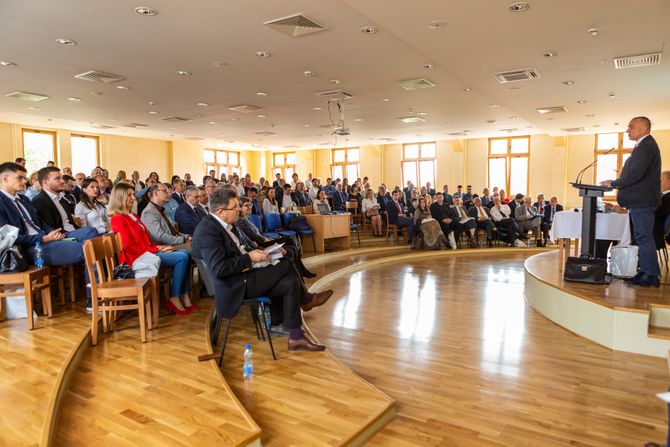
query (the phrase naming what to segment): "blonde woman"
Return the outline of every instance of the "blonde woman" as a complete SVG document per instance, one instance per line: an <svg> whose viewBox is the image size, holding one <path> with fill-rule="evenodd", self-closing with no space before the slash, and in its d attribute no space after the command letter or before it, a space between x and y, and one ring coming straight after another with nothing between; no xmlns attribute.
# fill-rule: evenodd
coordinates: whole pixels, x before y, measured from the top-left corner
<svg viewBox="0 0 670 447"><path fill-rule="evenodd" d="M379 203L375 200L373 192L370 188L365 193L365 197L362 201L362 211L365 215L371 219L373 234L375 236L382 236L382 223L381 216L379 211L380 207Z"/></svg>

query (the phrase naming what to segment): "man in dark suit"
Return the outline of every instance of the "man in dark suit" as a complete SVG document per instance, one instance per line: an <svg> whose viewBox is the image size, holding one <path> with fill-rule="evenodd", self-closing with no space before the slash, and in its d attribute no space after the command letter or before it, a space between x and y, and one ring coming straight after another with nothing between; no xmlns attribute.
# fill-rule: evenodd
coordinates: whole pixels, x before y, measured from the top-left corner
<svg viewBox="0 0 670 447"><path fill-rule="evenodd" d="M409 241L411 242L415 234L414 219L405 215L398 200L401 192L396 190L392 194L392 200L386 204L386 210L389 224L393 225L397 225L398 228L408 227L408 231Z"/></svg>
<svg viewBox="0 0 670 447"><path fill-rule="evenodd" d="M550 204L548 203L550 202L546 201L543 193L541 193L537 195L537 200L533 205L536 209L539 214L544 215L545 213L545 207Z"/></svg>
<svg viewBox="0 0 670 447"><path fill-rule="evenodd" d="M443 193L443 198L444 202L450 205L453 205L453 197L450 193L449 195L449 189L447 184L443 185L443 190L442 195Z"/></svg>
<svg viewBox="0 0 670 447"><path fill-rule="evenodd" d="M277 188L284 185L280 185L281 175L281 173L277 173L275 174L276 178L274 182L273 180L273 185L272 183L273 188Z"/></svg>
<svg viewBox="0 0 670 447"><path fill-rule="evenodd" d="M257 200L258 191L256 187L252 187L247 190L247 196L251 202L251 214L257 215L260 216L262 215L261 208L258 203Z"/></svg>
<svg viewBox="0 0 670 447"><path fill-rule="evenodd" d="M185 203L184 190L185 184L180 178L176 177L172 183L173 187L173 191L171 195L171 198L176 201L177 205L181 205Z"/></svg>
<svg viewBox="0 0 670 447"><path fill-rule="evenodd" d="M295 190L292 194L292 198L294 203L298 206L302 207L310 205L312 202L307 191L305 189L305 185L302 181L298 181L296 185Z"/></svg>
<svg viewBox="0 0 670 447"><path fill-rule="evenodd" d="M216 309L217 315L226 318L233 318L238 312L243 300L264 296L283 303L284 328L289 329L288 350L296 350L323 351L325 346L314 343L306 338L301 328L302 321L300 309L307 310L322 304L326 301L317 295L305 303L301 303L301 284L289 259L284 257L277 264L261 267L257 265L268 260L268 254L261 250L246 250L234 232L234 225L240 215L237 192L229 189L219 189L210 197L210 212L199 224L194 234L192 249L192 256L204 262L214 283Z"/></svg>
<svg viewBox="0 0 670 447"><path fill-rule="evenodd" d="M629 139L637 142L630 156L626 161L618 179L600 182L605 186L611 186L618 189L617 200L620 206L627 208L631 217L635 240L639 248L639 258L640 272L625 282L632 285L659 287L659 268L653 234L654 220L654 212L661 203L661 192L660 185L661 163L660 150L654 138L650 135L651 123L647 117L640 116L632 119L629 124L627 131Z"/></svg>
<svg viewBox="0 0 670 447"><path fill-rule="evenodd" d="M176 209L175 216L175 220L178 225L181 232L192 236L198 224L206 214L205 210L198 204L198 199L200 191L196 186L190 186L185 189L184 193L185 201Z"/></svg>
<svg viewBox="0 0 670 447"><path fill-rule="evenodd" d="M82 246L83 240L98 236L95 228L88 227L69 233L64 233L59 225L55 228L50 226L43 221L31 202L23 195L18 193L24 191L27 180L25 168L17 164L8 162L0 165L0 226L9 225L19 228L19 232L16 243L26 255L30 263L34 262L34 248L36 243L40 242L42 250L42 256L45 265L59 266L82 263L84 259ZM62 240L66 237L75 237L75 241L68 241Z"/></svg>
<svg viewBox="0 0 670 447"><path fill-rule="evenodd" d="M67 205L67 210L70 214L74 215L76 205L78 201L77 197L74 193L75 183L75 178L69 175L63 175L64 189L61 202L64 206Z"/></svg>
<svg viewBox="0 0 670 447"><path fill-rule="evenodd" d="M346 203L348 200L348 194L342 189L342 185L343 184L339 183L336 185L336 189L332 196L333 211L346 211Z"/></svg>
<svg viewBox="0 0 670 447"><path fill-rule="evenodd" d="M485 187L484 189L483 187L482 195L480 196L482 203L483 206L490 209L493 205L493 198L490 194L489 188Z"/></svg>
<svg viewBox="0 0 670 447"><path fill-rule="evenodd" d="M190 173L186 173L184 176L183 180L184 180L186 186L195 186L194 182L191 180L191 176Z"/></svg>
<svg viewBox="0 0 670 447"><path fill-rule="evenodd" d="M472 187L471 185L467 185L466 188L466 192L461 194L461 199L463 206L465 206L467 210L468 209L472 206L473 202L473 198Z"/></svg>
<svg viewBox="0 0 670 447"><path fill-rule="evenodd" d="M436 191L432 186L431 182L427 182L426 185L426 193L432 197L433 197L436 195Z"/></svg>
<svg viewBox="0 0 670 447"><path fill-rule="evenodd" d="M446 236L450 243L450 247L455 249L456 247L453 231L455 231L456 227L452 210L450 205L444 201L444 196L442 192L437 192L435 196L435 201L430 206L431 216L438 221L444 235Z"/></svg>
<svg viewBox="0 0 670 447"><path fill-rule="evenodd" d="M477 197L473 199L473 205L468 212L469 216L474 218L477 229L481 229L485 231L487 236L487 242L489 247L493 246L494 231L496 231L496 227L491 218L488 209L484 207L480 198Z"/></svg>
<svg viewBox="0 0 670 447"><path fill-rule="evenodd" d="M56 167L46 167L38 170L38 180L42 186L42 190L38 195L33 198L32 203L40 219L48 228L61 230L67 238L73 238L80 242L93 238L98 236L97 230L92 227L85 227L79 228L72 214L69 210L69 204L61 197L64 190L64 181L60 169Z"/></svg>
<svg viewBox="0 0 670 447"><path fill-rule="evenodd" d="M541 228L543 233L545 245L549 238L549 231L553 223L554 217L556 213L563 211L562 205L558 204L558 200L556 196L552 196L550 200L548 205L544 207L544 216L542 221Z"/></svg>
<svg viewBox="0 0 670 447"><path fill-rule="evenodd" d="M661 175L661 191L662 189L661 205L656 209L655 216L654 235L657 249L663 248L666 242L664 239L665 223L670 213L670 171L664 171ZM670 240L670 234L667 239Z"/></svg>
<svg viewBox="0 0 670 447"><path fill-rule="evenodd" d="M508 205L511 211L513 216L515 215L516 209L519 206L523 205L524 195L520 193L517 193L513 200L509 202L509 204Z"/></svg>

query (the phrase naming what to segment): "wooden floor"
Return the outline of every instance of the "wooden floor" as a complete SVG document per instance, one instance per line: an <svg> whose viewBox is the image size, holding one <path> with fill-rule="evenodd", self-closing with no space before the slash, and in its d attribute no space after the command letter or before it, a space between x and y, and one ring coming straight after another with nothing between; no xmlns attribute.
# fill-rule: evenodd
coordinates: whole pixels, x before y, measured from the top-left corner
<svg viewBox="0 0 670 447"><path fill-rule="evenodd" d="M585 299L611 308L622 309L649 310L650 305L663 305L670 306L670 274L665 268L661 268L661 287L655 288L633 287L626 285L622 279L615 279L608 285L598 285L577 283L563 280L562 273L558 268L558 251L550 251L530 258L525 263L526 267L531 274L542 281L554 287L561 289Z"/></svg>
<svg viewBox="0 0 670 447"><path fill-rule="evenodd" d="M664 391L668 385L667 365L663 359L610 351L563 329L535 313L525 304L523 296L523 263L528 254L523 250L517 253L476 252L415 260L403 255L393 264L372 265L321 286L335 288L335 295L326 305L307 314L307 323L334 354L364 378L397 401L397 416L368 444L374 446L568 446L631 446L664 439L666 431L666 409L655 393Z"/></svg>
<svg viewBox="0 0 670 447"><path fill-rule="evenodd" d="M50 413L49 403L52 399L58 377L70 355L77 346L90 324L90 317L83 312L57 312L51 320L40 316L33 331L28 330L25 319L3 321L0 325L0 446L28 446L37 445L40 441Z"/></svg>

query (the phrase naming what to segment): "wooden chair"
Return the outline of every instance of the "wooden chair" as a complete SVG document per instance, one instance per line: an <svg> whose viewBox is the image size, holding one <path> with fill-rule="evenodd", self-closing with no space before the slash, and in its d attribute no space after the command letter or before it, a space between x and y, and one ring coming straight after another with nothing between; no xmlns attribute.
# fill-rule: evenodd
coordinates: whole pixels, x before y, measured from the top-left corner
<svg viewBox="0 0 670 447"><path fill-rule="evenodd" d="M27 315L27 321L29 330L34 329L33 310L33 299L36 293L40 293L42 299L43 313L50 318L52 317L52 308L50 282L49 267L39 269L31 265L26 271L20 272L13 272L0 274L0 321L4 320L4 310L3 306L4 298L12 296L25 296ZM23 288L23 290L13 291L7 291L7 289L16 289Z"/></svg>
<svg viewBox="0 0 670 447"><path fill-rule="evenodd" d="M112 261L106 253L103 236L92 239L85 242L83 247L86 267L91 283L91 297L93 310L92 315L92 345L97 345L98 329L98 313L99 307L103 312L103 330L106 334L112 327L112 317L115 312L126 310L137 310L139 315L141 342L146 342L146 330L153 328L151 305L152 283L149 278L116 280L113 279L113 271L108 268Z"/></svg>
<svg viewBox="0 0 670 447"><path fill-rule="evenodd" d="M65 295L66 283L69 293L70 301L74 304L76 295L75 290L74 269L74 265L66 265L62 266L51 266L50 271L50 280L52 284L57 286L57 291L61 305L65 305Z"/></svg>
<svg viewBox="0 0 670 447"><path fill-rule="evenodd" d="M390 235L392 234L393 235L393 239L394 241L398 241L398 233L399 229L396 224L390 224L386 218L386 239L388 240ZM400 229L400 234L404 240L406 235L408 239L408 227L404 227Z"/></svg>
<svg viewBox="0 0 670 447"><path fill-rule="evenodd" d="M351 213L352 223L361 225L362 227L364 221L362 213L358 213L358 201L353 200L351 201L347 201L345 205L347 210L347 211Z"/></svg>
<svg viewBox="0 0 670 447"><path fill-rule="evenodd" d="M160 296L161 288L168 300L170 295L171 273L171 269L166 269L159 271L158 277L147 278L151 281L152 291L152 313L153 323L156 325L159 317L160 303ZM108 266L112 271L119 263L119 257L122 250L122 245L120 233L111 232L103 237L103 244L109 259Z"/></svg>

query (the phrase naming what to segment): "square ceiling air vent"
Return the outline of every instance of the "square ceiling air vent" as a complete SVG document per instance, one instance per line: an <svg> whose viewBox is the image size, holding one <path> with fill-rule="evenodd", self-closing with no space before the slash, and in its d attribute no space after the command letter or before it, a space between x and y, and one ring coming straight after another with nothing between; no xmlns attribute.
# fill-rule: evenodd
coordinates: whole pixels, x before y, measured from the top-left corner
<svg viewBox="0 0 670 447"><path fill-rule="evenodd" d="M325 91L315 93L316 96L320 97L329 101L344 101L352 98L355 96L351 93L340 89L337 90Z"/></svg>
<svg viewBox="0 0 670 447"><path fill-rule="evenodd" d="M404 123L420 123L425 122L425 118L418 116L406 116L408 117L403 117L397 118Z"/></svg>
<svg viewBox="0 0 670 447"><path fill-rule="evenodd" d="M414 79L396 81L395 84L404 89L410 91L414 90L427 88L431 88L436 86L436 84L424 78Z"/></svg>
<svg viewBox="0 0 670 447"><path fill-rule="evenodd" d="M315 21L300 14L291 16L266 22L264 24L278 31L291 37L298 37L319 32L327 30L327 29Z"/></svg>
<svg viewBox="0 0 670 447"><path fill-rule="evenodd" d="M185 139L189 140L196 141L204 140L204 138L202 137L193 136L191 137L186 137Z"/></svg>
<svg viewBox="0 0 670 447"><path fill-rule="evenodd" d="M125 127L134 128L139 128L148 127L148 125L139 123L129 123L128 124L124 124L121 126Z"/></svg>
<svg viewBox="0 0 670 447"><path fill-rule="evenodd" d="M254 133L255 135L266 136L276 136L277 134L277 133L269 131L259 130Z"/></svg>
<svg viewBox="0 0 670 447"><path fill-rule="evenodd" d="M237 105L239 106L235 106L229 107L229 111L230 110L242 113L253 113L262 111L262 108L256 106L248 105Z"/></svg>
<svg viewBox="0 0 670 447"><path fill-rule="evenodd" d="M570 133L575 133L582 132L586 131L584 127L577 127L575 128L566 128L562 129L562 131Z"/></svg>
<svg viewBox="0 0 670 447"><path fill-rule="evenodd" d="M93 122L94 123L90 123L90 126L94 128L101 129L111 129L115 128L115 126L111 126Z"/></svg>
<svg viewBox="0 0 670 447"><path fill-rule="evenodd" d="M543 114L558 113L567 112L567 108L564 106L553 106L549 107L543 107L535 109L541 114Z"/></svg>
<svg viewBox="0 0 670 447"><path fill-rule="evenodd" d="M127 79L122 76L103 72L94 70L90 70L73 76L78 79L85 80L93 82L99 82L107 84L111 84Z"/></svg>
<svg viewBox="0 0 670 447"><path fill-rule="evenodd" d="M160 120L168 122L175 123L191 122L193 120L187 118L175 116L169 116L167 117L159 118Z"/></svg>
<svg viewBox="0 0 670 447"><path fill-rule="evenodd" d="M537 79L542 78L538 71L534 68L526 68L524 69L512 70L508 71L493 73L492 75L501 83L507 83L514 82Z"/></svg>
<svg viewBox="0 0 670 447"><path fill-rule="evenodd" d="M31 102L37 102L45 100L49 98L48 96L39 94L21 91L17 91L8 94L5 96L18 99Z"/></svg>
<svg viewBox="0 0 670 447"><path fill-rule="evenodd" d="M651 53L641 55L621 57L614 58L614 65L616 69L621 69L654 65L659 65L661 62L662 53Z"/></svg>

